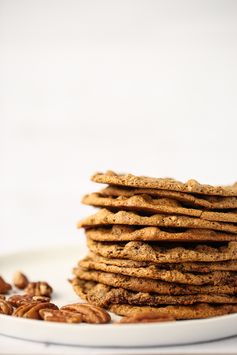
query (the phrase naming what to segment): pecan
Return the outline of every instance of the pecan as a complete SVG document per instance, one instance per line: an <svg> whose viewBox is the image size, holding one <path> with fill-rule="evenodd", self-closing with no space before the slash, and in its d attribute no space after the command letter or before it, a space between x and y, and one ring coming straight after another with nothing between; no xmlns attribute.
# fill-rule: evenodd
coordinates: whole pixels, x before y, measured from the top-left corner
<svg viewBox="0 0 237 355"><path fill-rule="evenodd" d="M11 304L7 301L2 299L0 299L0 314L11 315L13 312L13 308Z"/></svg>
<svg viewBox="0 0 237 355"><path fill-rule="evenodd" d="M6 299L5 295L1 295L0 293L0 299L6 300L4 299Z"/></svg>
<svg viewBox="0 0 237 355"><path fill-rule="evenodd" d="M27 295L13 295L8 298L8 302L14 307L18 307L24 304L29 303L32 301L32 297Z"/></svg>
<svg viewBox="0 0 237 355"><path fill-rule="evenodd" d="M82 321L82 315L76 312L60 310L46 309L41 309L39 312L41 317L46 321L56 322L73 323L81 323Z"/></svg>
<svg viewBox="0 0 237 355"><path fill-rule="evenodd" d="M175 321L175 318L169 315L163 314L157 314L156 312L148 311L143 311L145 312L134 313L130 315L124 317L118 322L121 323L141 323L160 322Z"/></svg>
<svg viewBox="0 0 237 355"><path fill-rule="evenodd" d="M50 300L50 298L42 296L38 296L22 295L14 295L8 298L8 302L13 306L17 308L18 307L24 304L35 303L49 302Z"/></svg>
<svg viewBox="0 0 237 355"><path fill-rule="evenodd" d="M81 313L83 322L95 324L99 324L106 323L110 322L111 318L108 312L107 312L103 309L90 304L85 304L78 303L74 304L71 304L61 307L61 310L71 311Z"/></svg>
<svg viewBox="0 0 237 355"><path fill-rule="evenodd" d="M40 282L30 282L26 288L25 290L26 294L30 295L31 296L45 296L50 297L53 290L51 286L46 282L38 281Z"/></svg>
<svg viewBox="0 0 237 355"><path fill-rule="evenodd" d="M13 279L13 284L19 289L25 289L27 286L29 282L27 277L22 273L18 271L14 274Z"/></svg>
<svg viewBox="0 0 237 355"><path fill-rule="evenodd" d="M24 304L19 307L13 312L13 316L26 318L33 319L42 319L40 314L39 311L43 309L58 309L58 307L54 304L48 302L45 302L41 303L30 303Z"/></svg>
<svg viewBox="0 0 237 355"><path fill-rule="evenodd" d="M0 293L2 294L6 294L10 289L11 291L12 287L9 283L5 282L5 281L0 275Z"/></svg>

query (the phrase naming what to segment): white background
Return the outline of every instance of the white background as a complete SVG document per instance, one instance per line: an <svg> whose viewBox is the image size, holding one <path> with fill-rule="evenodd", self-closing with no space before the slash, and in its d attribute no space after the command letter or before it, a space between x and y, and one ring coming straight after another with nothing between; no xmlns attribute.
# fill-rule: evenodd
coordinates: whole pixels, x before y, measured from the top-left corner
<svg viewBox="0 0 237 355"><path fill-rule="evenodd" d="M1 241L0 252L52 244L79 243L84 234L75 228L78 219L87 215L90 209L79 205L82 194L99 189L89 181L90 174L112 168L117 171L160 176L172 176L183 180L194 178L206 183L231 183L237 179L236 155L237 81L237 1L186 0L145 0L99 1L85 0L40 0L0 0L0 235Z"/></svg>

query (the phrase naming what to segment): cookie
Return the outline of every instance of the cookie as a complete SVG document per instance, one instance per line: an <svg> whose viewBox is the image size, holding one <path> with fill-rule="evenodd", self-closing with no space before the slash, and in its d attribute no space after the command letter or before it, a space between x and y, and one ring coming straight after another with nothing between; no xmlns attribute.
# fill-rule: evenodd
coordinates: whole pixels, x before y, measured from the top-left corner
<svg viewBox="0 0 237 355"><path fill-rule="evenodd" d="M82 203L93 206L106 208L116 210L133 211L149 213L153 214L158 213L181 215L196 217L206 220L237 223L237 213L226 212L222 212L204 211L206 210L187 208L182 206L181 203L176 200L168 198L153 198L149 195L136 195L129 197L120 196L118 197L107 197L101 196L98 192L83 196Z"/></svg>
<svg viewBox="0 0 237 355"><path fill-rule="evenodd" d="M108 265L112 265L120 267L131 268L141 268L148 267L152 265L156 265L156 268L168 270L177 270L183 272L208 273L215 271L237 271L237 261L232 261L234 260L229 261L213 262L212 263L208 262L195 262L175 263L153 264L153 263L142 261L137 261L126 259L106 258L91 252L88 256L95 262L103 263Z"/></svg>
<svg viewBox="0 0 237 355"><path fill-rule="evenodd" d="M131 174L123 175L125 174L117 174L111 171L104 173L97 173L92 176L91 180L98 183L139 188L149 188L176 191L181 192L201 194L205 195L226 196L237 196L237 187L235 183L233 186L214 186L201 184L195 180L188 180L187 182L183 183L171 178L157 178L142 176L135 176Z"/></svg>
<svg viewBox="0 0 237 355"><path fill-rule="evenodd" d="M197 272L201 273L202 272L204 273L212 271L237 271L237 261L233 260L229 260L231 261L211 262L213 263L203 262L189 262L181 264L170 264L169 263L170 267L174 267L178 270L180 270L188 272Z"/></svg>
<svg viewBox="0 0 237 355"><path fill-rule="evenodd" d="M80 268L77 268L72 271L77 278L88 281L95 281L109 286L127 289L132 291L148 293L154 292L160 294L178 295L203 294L237 294L237 287L234 283L230 284L222 285L186 285L145 278L141 278L133 277L117 274L92 270L88 270Z"/></svg>
<svg viewBox="0 0 237 355"><path fill-rule="evenodd" d="M126 316L141 312L148 311L154 312L158 315L163 315L171 316L178 320L196 319L207 318L229 314L237 312L237 305L230 305L226 304L222 305L212 305L203 303L199 304L200 303L190 306L171 306L161 307L139 306L133 306L124 304L116 305L111 305L109 308L110 311L118 315L122 316Z"/></svg>
<svg viewBox="0 0 237 355"><path fill-rule="evenodd" d="M206 245L198 245L191 248L184 246L157 246L155 243L151 244L140 242L116 243L96 242L87 237L87 244L90 250L95 253L108 258L118 258L135 260L140 261L146 261L156 263L170 263L199 262L211 262L231 260L237 260L237 242L229 242L228 245L217 247L213 247Z"/></svg>
<svg viewBox="0 0 237 355"><path fill-rule="evenodd" d="M155 265L153 264L146 267L134 267L136 268L118 266L103 262L99 262L95 260L89 256L88 256L82 260L78 263L78 266L84 269L89 270L94 270L119 274L144 278L148 278L183 284L198 285L210 284L217 285L224 285L233 282L237 284L237 273L230 272L224 271L217 271L206 273L202 273L200 274L184 272L177 270L162 268L157 264Z"/></svg>
<svg viewBox="0 0 237 355"><path fill-rule="evenodd" d="M99 212L84 219L78 223L78 228L82 227L86 228L95 226L120 224L125 225L155 226L163 227L186 228L209 229L223 231L237 234L237 225L228 223L211 221L193 217L159 214L155 214L151 216L144 216L137 213L125 211L121 211L114 213L106 209L102 209Z"/></svg>
<svg viewBox="0 0 237 355"><path fill-rule="evenodd" d="M128 267L145 267L151 264L151 263L143 261L137 261L126 259L107 258L93 252L89 252L88 256L95 261L99 262L103 262L112 265ZM165 264L159 264L162 265L167 265ZM171 265L175 265L177 264L173 264Z"/></svg>
<svg viewBox="0 0 237 355"><path fill-rule="evenodd" d="M182 295L161 295L153 293L134 292L126 290L122 288L116 288L92 281L86 281L76 278L72 280L73 288L77 295L88 302L100 307L105 308L113 304L125 304L143 306L179 305L191 305L196 303L235 304L237 303L237 296L206 294Z"/></svg>
<svg viewBox="0 0 237 355"><path fill-rule="evenodd" d="M114 225L111 227L97 227L86 230L86 235L90 238L96 241L114 242L135 241L156 241L179 242L201 242L205 241L214 242L218 242L237 241L237 234L225 233L212 230L202 229L189 229L181 230L178 228L167 231L163 230L157 227L144 227L140 228L131 226L119 225Z"/></svg>
<svg viewBox="0 0 237 355"><path fill-rule="evenodd" d="M217 210L226 209L237 209L237 198L235 197L207 196L209 195L194 195L186 193L174 191L153 189L137 188L130 188L115 186L109 186L99 191L99 194L103 196L116 197L122 196L125 197L131 197L135 195L139 195L143 194L148 195L152 197L156 197L172 199L176 200L182 203L183 206L190 207L202 207L208 209L219 209Z"/></svg>

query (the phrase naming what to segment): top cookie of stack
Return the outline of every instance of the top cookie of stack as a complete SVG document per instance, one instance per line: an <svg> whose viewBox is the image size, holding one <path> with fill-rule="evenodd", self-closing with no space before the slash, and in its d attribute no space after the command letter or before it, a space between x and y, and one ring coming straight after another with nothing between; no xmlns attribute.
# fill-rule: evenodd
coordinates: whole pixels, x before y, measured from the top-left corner
<svg viewBox="0 0 237 355"><path fill-rule="evenodd" d="M121 175L111 172L103 174L99 173L92 177L93 181L110 185L101 191L87 195L81 200L85 204L102 208L99 212L79 222L78 226L85 228L90 254L78 264L74 271L73 287L80 296L92 303L106 307L118 314L128 314L148 308L162 313L171 314L177 319L203 318L237 311L237 243L237 186L218 186L202 185L193 179L185 183L168 178L139 177L132 175Z"/></svg>

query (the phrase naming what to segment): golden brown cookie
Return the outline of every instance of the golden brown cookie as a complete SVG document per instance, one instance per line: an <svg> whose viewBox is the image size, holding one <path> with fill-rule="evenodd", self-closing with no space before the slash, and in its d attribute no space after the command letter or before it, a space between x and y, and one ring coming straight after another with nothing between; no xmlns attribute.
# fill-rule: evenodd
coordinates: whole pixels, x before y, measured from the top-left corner
<svg viewBox="0 0 237 355"><path fill-rule="evenodd" d="M105 308L112 304L125 304L145 306L175 305L191 305L197 303L217 303L221 304L226 303L233 304L237 303L237 296L206 294L182 295L161 295L153 293L134 292L126 290L122 288L116 288L92 281L87 281L76 278L72 280L73 288L77 295L88 302L100 307Z"/></svg>
<svg viewBox="0 0 237 355"><path fill-rule="evenodd" d="M80 268L77 268L72 271L77 278L88 281L93 281L101 283L109 286L123 288L129 290L148 293L153 292L160 294L178 295L199 294L232 294L232 295L237 293L237 286L232 282L231 284L212 286L214 285L186 285L145 278L140 278L127 276L119 274L104 272L88 270Z"/></svg>
<svg viewBox="0 0 237 355"><path fill-rule="evenodd" d="M87 257L80 261L79 260L78 266L84 269L89 270L95 270L112 273L138 277L144 278L148 278L184 284L197 285L211 284L216 285L224 285L233 282L237 284L237 273L230 272L226 271L217 271L206 273L201 273L201 274L185 272L165 268L160 268L160 264L152 264L146 267L135 267L135 268L120 266L112 265L108 262L99 262L95 260L90 256Z"/></svg>
<svg viewBox="0 0 237 355"><path fill-rule="evenodd" d="M97 242L87 237L87 243L90 250L95 253L108 258L118 258L135 260L140 261L146 261L156 263L170 263L199 262L211 262L231 260L237 260L237 242L229 242L226 246L213 247L206 245L199 245L190 247L185 244L181 246L175 246L171 244L169 247L155 244L150 244L142 242L115 243Z"/></svg>
<svg viewBox="0 0 237 355"><path fill-rule="evenodd" d="M183 183L171 178L157 178L142 176L135 176L131 174L123 175L125 174L117 174L111 171L104 173L97 173L92 176L91 180L98 183L139 188L151 188L160 189L190 193L194 193L206 195L227 196L237 196L237 188L235 184L232 186L214 186L201 184L194 180L189 180L185 183Z"/></svg>
<svg viewBox="0 0 237 355"><path fill-rule="evenodd" d="M86 235L90 238L96 241L118 242L131 241L156 241L179 242L203 242L207 241L214 242L220 242L237 241L237 234L220 232L218 231L203 229L193 229L189 228L183 230L178 228L174 228L166 230L155 227L142 227L119 225L114 225L110 227L96 227L86 230Z"/></svg>
<svg viewBox="0 0 237 355"><path fill-rule="evenodd" d="M137 306L133 306L124 304L116 305L111 305L109 308L110 311L118 315L125 316L134 314L139 312L150 311L155 312L159 315L164 315L171 316L178 320L196 319L207 318L229 314L237 312L237 305L230 305L226 304L222 305L212 305L203 303L190 306L169 306L163 307Z"/></svg>
<svg viewBox="0 0 237 355"><path fill-rule="evenodd" d="M125 211L121 211L114 213L106 209L101 209L99 212L84 219L78 223L78 228L82 227L86 228L95 226L106 225L126 225L149 226L169 227L180 228L188 228L207 229L223 231L237 234L237 224L211 221L193 217L172 215L156 214L149 216L140 215L137 213Z"/></svg>
<svg viewBox="0 0 237 355"><path fill-rule="evenodd" d="M150 262L129 260L130 259L125 259L107 258L96 254L91 252L89 256L94 262L105 263L105 264L128 268L141 268L148 267L154 265L160 269L171 270L177 270L183 272L207 273L215 271L237 271L237 261L233 260L229 261L213 262L196 262L174 263L168 263L154 264Z"/></svg>
<svg viewBox="0 0 237 355"><path fill-rule="evenodd" d="M86 194L82 200L83 204L89 205L116 210L132 211L150 213L154 214L158 213L180 215L184 215L188 216L197 217L205 220L227 222L237 223L237 213L231 212L223 212L207 211L199 209L195 209L184 207L176 200L168 198L153 198L149 195L136 195L129 197L120 196L118 197L105 197L97 193L94 193L87 195Z"/></svg>
<svg viewBox="0 0 237 355"><path fill-rule="evenodd" d="M127 197L131 197L135 195L139 195L144 194L157 198L157 197L164 198L173 199L181 202L183 206L190 207L202 207L208 209L215 209L219 210L226 209L237 209L237 198L235 197L210 196L206 195L194 195L187 193L180 192L174 191L153 189L135 188L129 188L117 186L109 186L99 191L101 196L117 197L122 196Z"/></svg>

